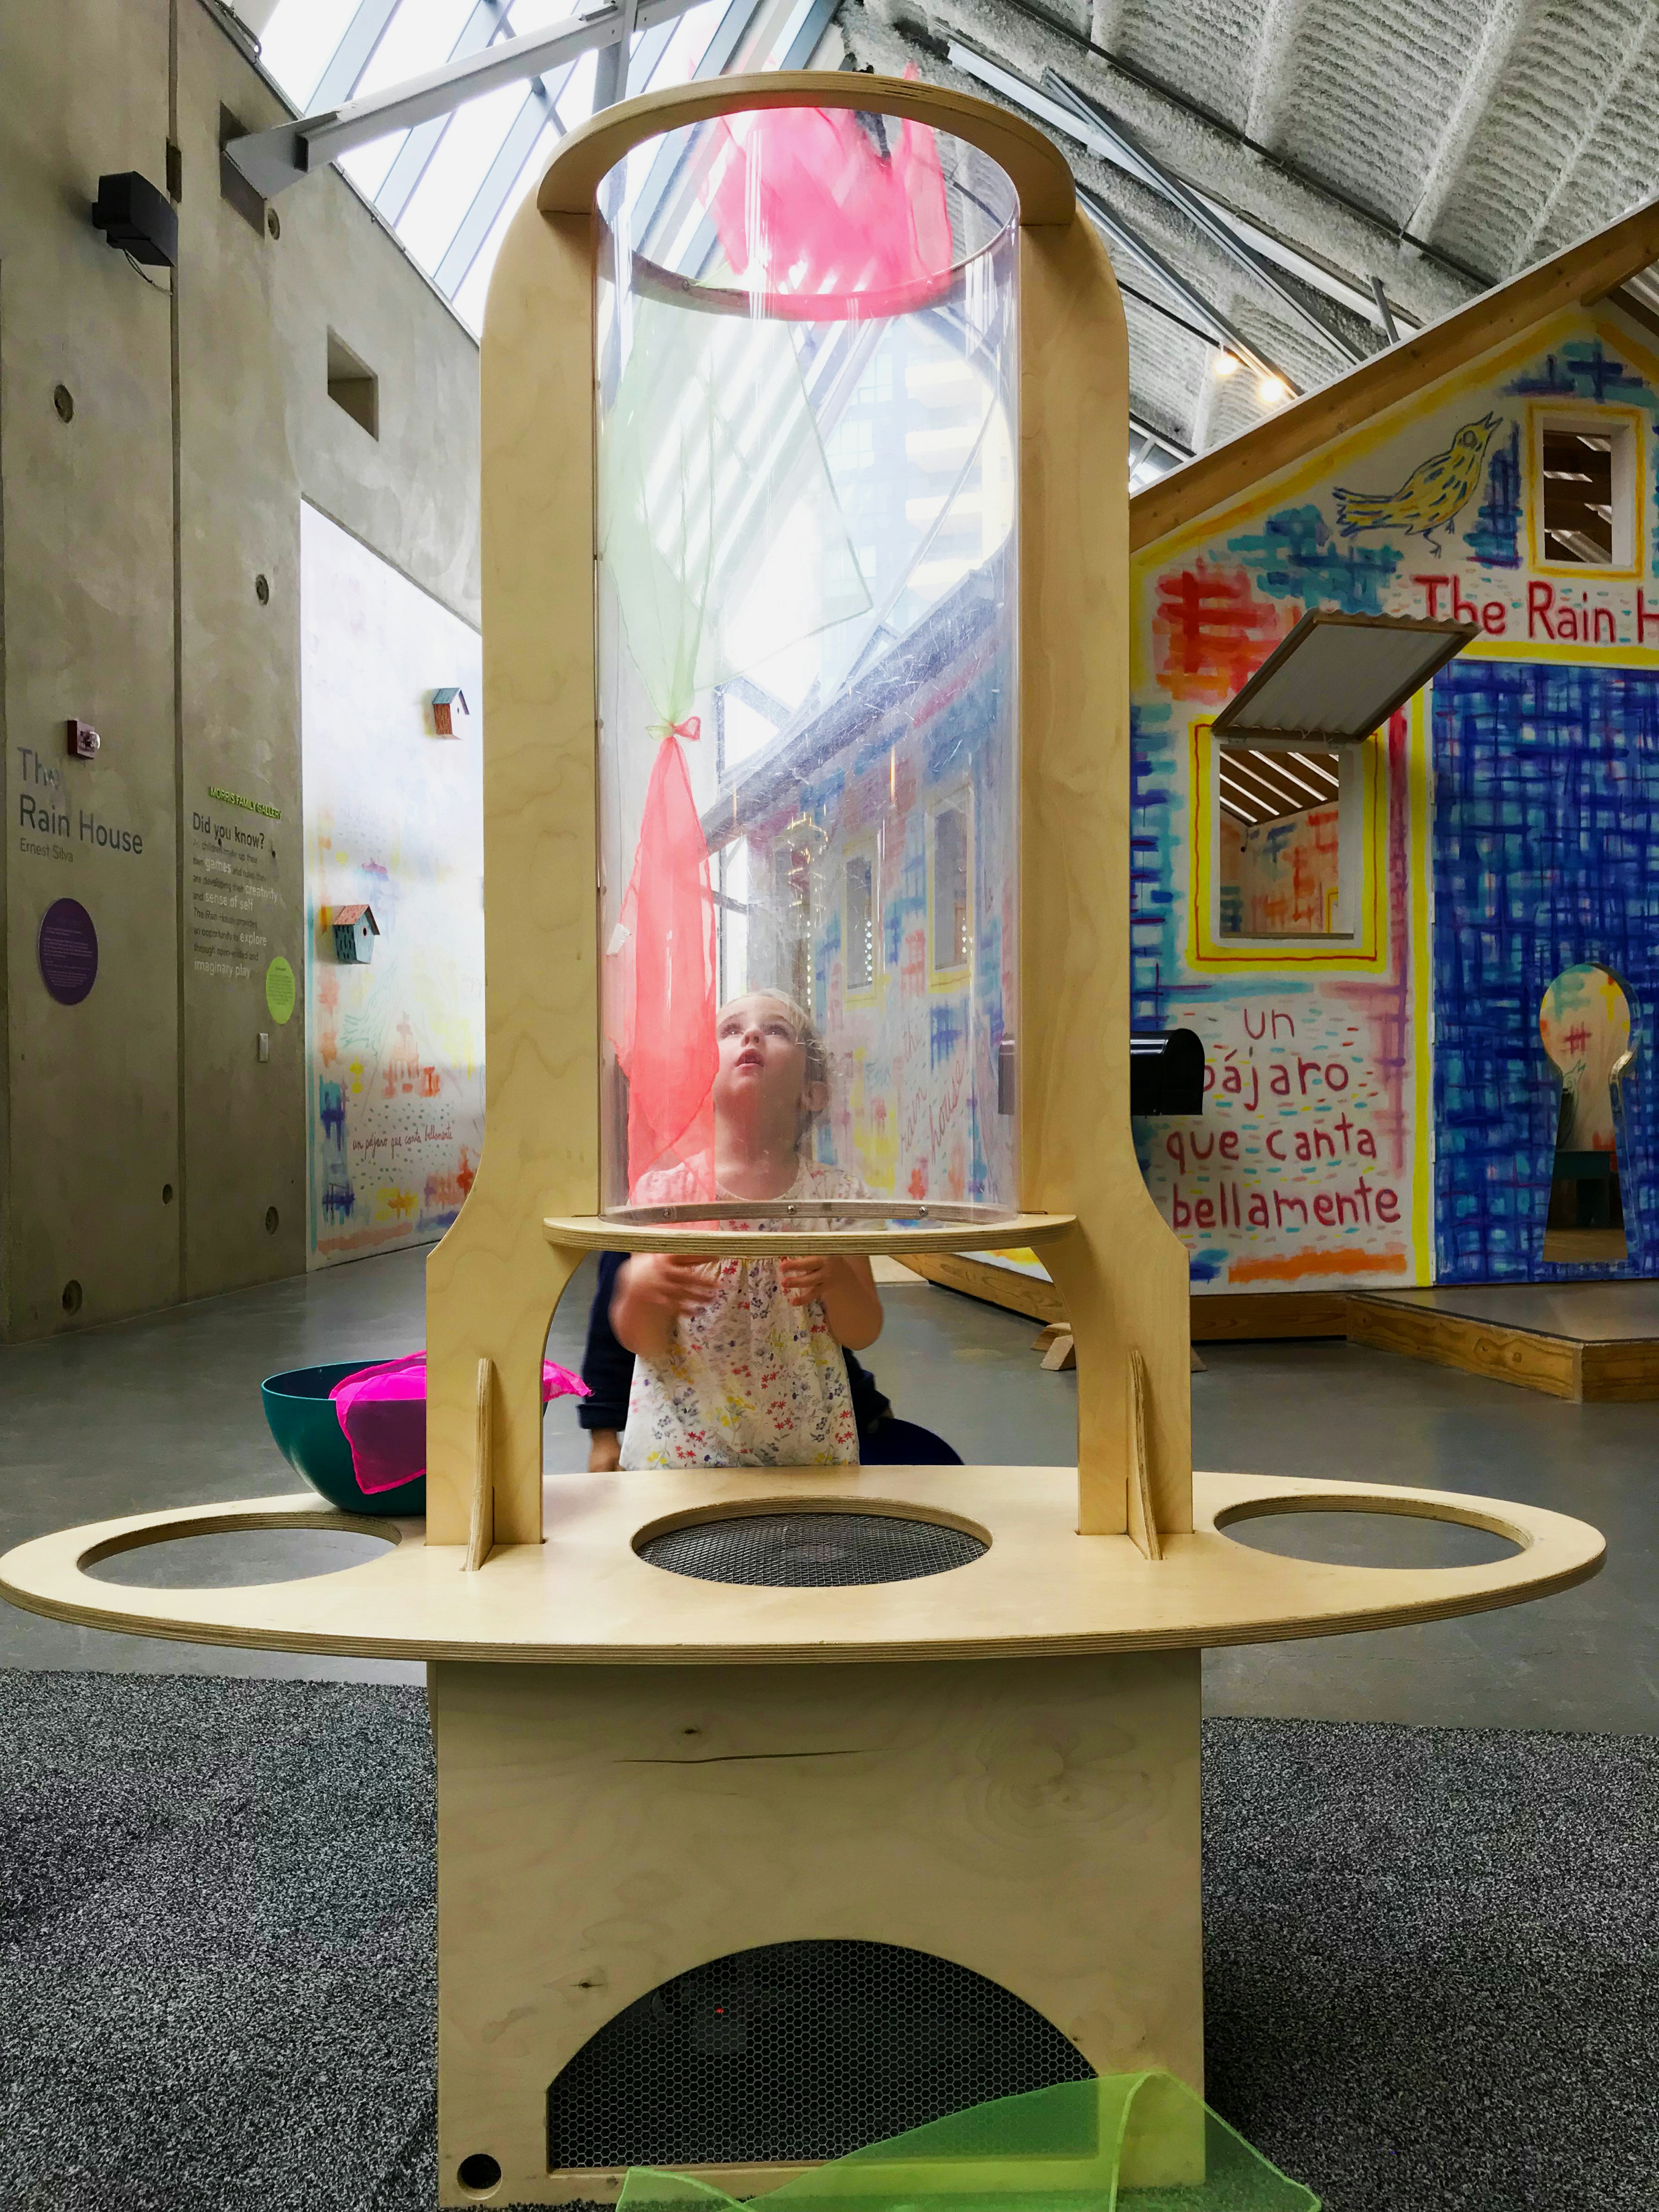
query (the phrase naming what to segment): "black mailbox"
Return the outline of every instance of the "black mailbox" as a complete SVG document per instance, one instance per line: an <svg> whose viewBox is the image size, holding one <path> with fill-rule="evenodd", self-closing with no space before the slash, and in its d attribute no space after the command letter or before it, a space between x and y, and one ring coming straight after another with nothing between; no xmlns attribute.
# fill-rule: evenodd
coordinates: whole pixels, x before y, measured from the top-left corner
<svg viewBox="0 0 1659 2212"><path fill-rule="evenodd" d="M1179 1029L1166 1032L1131 1033L1130 1042L1130 1112L1137 1115L1200 1115L1203 1109L1205 1052L1201 1039L1190 1030Z"/></svg>

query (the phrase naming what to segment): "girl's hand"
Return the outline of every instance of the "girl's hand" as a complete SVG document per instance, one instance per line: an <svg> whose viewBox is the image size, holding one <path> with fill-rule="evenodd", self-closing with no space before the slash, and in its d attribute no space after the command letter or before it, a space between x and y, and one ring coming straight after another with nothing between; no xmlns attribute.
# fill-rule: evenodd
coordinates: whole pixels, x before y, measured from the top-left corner
<svg viewBox="0 0 1659 2212"><path fill-rule="evenodd" d="M629 1259L618 1272L611 1311L611 1328L624 1348L642 1358L658 1358L665 1351L679 1317L708 1304L715 1294L720 1262L668 1255L640 1255Z"/></svg>
<svg viewBox="0 0 1659 2212"><path fill-rule="evenodd" d="M883 1313L868 1260L860 1256L845 1259L793 1255L778 1261L780 1284L789 1304L800 1308L816 1302L822 1304L831 1336L844 1348L858 1351L873 1343L883 1328Z"/></svg>
<svg viewBox="0 0 1659 2212"><path fill-rule="evenodd" d="M843 1263L819 1256L789 1256L778 1261L780 1283L788 1303L798 1307L804 1306L823 1298L836 1268Z"/></svg>
<svg viewBox="0 0 1659 2212"><path fill-rule="evenodd" d="M659 1254L635 1255L619 1272L619 1288L624 1282L631 1297L653 1310L661 1311L674 1318L707 1305L714 1296L719 1267L717 1261Z"/></svg>

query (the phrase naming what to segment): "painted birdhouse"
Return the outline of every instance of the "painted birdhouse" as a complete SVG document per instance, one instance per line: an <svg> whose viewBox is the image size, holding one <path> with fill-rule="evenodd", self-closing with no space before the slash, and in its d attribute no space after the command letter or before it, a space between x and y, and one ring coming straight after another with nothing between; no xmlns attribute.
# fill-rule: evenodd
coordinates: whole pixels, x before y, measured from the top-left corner
<svg viewBox="0 0 1659 2212"><path fill-rule="evenodd" d="M431 699L434 731L437 735L446 737L456 735L453 719L457 714L465 716L470 714L464 695L458 686L435 690Z"/></svg>
<svg viewBox="0 0 1659 2212"><path fill-rule="evenodd" d="M374 940L380 933L370 906L360 903L342 906L332 910L331 919L337 961L347 964L366 964L372 960Z"/></svg>

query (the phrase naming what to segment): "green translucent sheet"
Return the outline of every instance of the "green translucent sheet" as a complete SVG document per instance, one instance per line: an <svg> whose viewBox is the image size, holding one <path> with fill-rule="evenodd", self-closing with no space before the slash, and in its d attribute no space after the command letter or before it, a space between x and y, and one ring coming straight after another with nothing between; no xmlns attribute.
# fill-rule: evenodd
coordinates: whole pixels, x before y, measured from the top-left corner
<svg viewBox="0 0 1659 2212"><path fill-rule="evenodd" d="M789 2212L834 2206L837 2212L1320 2212L1311 2191L1282 2175L1175 2076L1155 2071L1089 2079L982 2104L832 2160L744 2202ZM651 2168L632 2168L627 2175L619 2212L712 2212L737 2202L704 2182Z"/></svg>
<svg viewBox="0 0 1659 2212"><path fill-rule="evenodd" d="M616 588L630 653L665 727L684 720L696 695L834 623L868 611L867 592L832 483L787 324L684 310L647 296L635 301L629 356L614 404L599 423L599 556Z"/></svg>

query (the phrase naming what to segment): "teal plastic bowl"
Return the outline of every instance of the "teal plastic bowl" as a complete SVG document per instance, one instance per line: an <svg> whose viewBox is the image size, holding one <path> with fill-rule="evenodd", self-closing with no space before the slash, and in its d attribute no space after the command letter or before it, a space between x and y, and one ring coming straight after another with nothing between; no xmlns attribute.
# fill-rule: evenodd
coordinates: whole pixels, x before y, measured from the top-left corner
<svg viewBox="0 0 1659 2212"><path fill-rule="evenodd" d="M299 1474L337 1509L361 1515L410 1518L425 1516L425 1475L381 1492L364 1492L357 1484L350 1449L329 1395L337 1383L374 1362L349 1361L307 1367L272 1375L261 1383L262 1401L271 1435L283 1455Z"/></svg>

